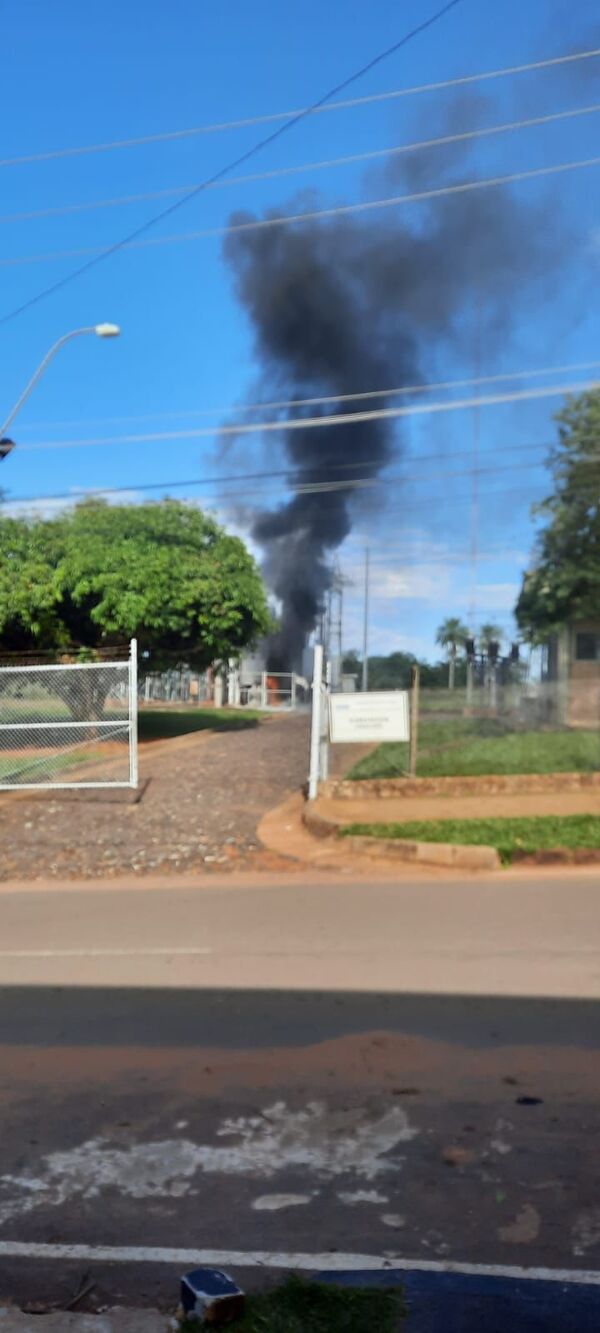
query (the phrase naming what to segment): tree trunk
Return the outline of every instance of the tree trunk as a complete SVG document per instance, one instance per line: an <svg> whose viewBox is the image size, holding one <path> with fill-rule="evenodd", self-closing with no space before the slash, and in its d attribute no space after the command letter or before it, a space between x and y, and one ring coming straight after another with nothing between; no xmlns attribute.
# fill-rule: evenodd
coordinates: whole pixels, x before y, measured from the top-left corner
<svg viewBox="0 0 600 1333"><path fill-rule="evenodd" d="M455 671L456 649L456 645L452 644L450 649L449 666L449 681L448 679L449 690L454 690L455 682Z"/></svg>

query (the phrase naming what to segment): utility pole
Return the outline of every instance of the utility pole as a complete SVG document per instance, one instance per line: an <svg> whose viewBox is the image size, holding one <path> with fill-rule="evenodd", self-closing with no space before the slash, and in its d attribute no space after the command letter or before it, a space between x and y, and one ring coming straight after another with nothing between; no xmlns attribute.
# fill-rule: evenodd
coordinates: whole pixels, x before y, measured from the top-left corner
<svg viewBox="0 0 600 1333"><path fill-rule="evenodd" d="M479 485L481 421L481 409L476 404L472 414L471 487L470 520L470 581L468 622L470 634L475 635L476 606L479 553L479 522L480 518ZM482 341L483 313L481 288L478 283L475 294L474 347L474 376L476 381L480 379L482 372Z"/></svg>
<svg viewBox="0 0 600 1333"><path fill-rule="evenodd" d="M341 687L342 663L342 645L343 631L342 627L343 607L343 578L339 564L336 559L332 572L332 581L328 596L328 632L326 659L331 663L331 685L334 691L338 691Z"/></svg>
<svg viewBox="0 0 600 1333"><path fill-rule="evenodd" d="M364 583L364 608L363 631L363 652L362 675L362 692L368 691L368 652L369 608L369 566L370 560L369 549L368 546L365 550Z"/></svg>

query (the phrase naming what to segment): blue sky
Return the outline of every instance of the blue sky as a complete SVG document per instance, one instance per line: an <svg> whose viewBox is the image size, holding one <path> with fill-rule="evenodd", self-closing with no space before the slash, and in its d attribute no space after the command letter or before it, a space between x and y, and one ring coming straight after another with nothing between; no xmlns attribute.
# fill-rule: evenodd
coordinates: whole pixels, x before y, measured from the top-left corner
<svg viewBox="0 0 600 1333"><path fill-rule="evenodd" d="M2 468L1 483L13 497L89 488L142 485L263 469L265 446L253 436L221 458L211 436L125 443L120 436L218 425L228 407L253 397L252 332L236 301L218 236L124 251L0 328L0 395L7 410L50 343L68 329L106 319L118 321L124 333L115 343L82 338L63 351L12 430L21 447ZM207 4L199 0L117 2L22 0L4 19L4 159L285 111L308 104L435 9L435 0L360 3L347 0ZM340 556L348 586L345 646L360 643L360 569L364 545L371 546L373 567L373 651L407 648L432 655L435 627L446 614L467 614L471 594L470 457L476 425L473 411L410 418L402 427L388 481L356 513L353 532ZM265 130L257 126L120 150L0 167L0 318L76 267L78 258L30 258L111 244L159 208L160 199L50 216L47 210L195 184L252 144ZM456 343L432 344L421 370L424 381L494 374L598 359L599 171L592 167L513 186L517 201L532 207L541 247L560 234L551 260L530 292L515 291L516 318L504 331L474 336L474 292L465 290ZM479 84L460 105L453 94L436 92L313 117L256 158L246 171L259 172L398 145L464 128L471 129L600 103L600 60ZM477 541L475 620L498 619L511 634L511 605L532 544L531 503L545 494L544 447L552 438L557 398L481 408L478 426L482 464ZM600 44L593 3L505 0L502 6L464 0L454 12L355 86L351 95L366 95L541 59ZM188 204L152 234L157 237L225 226L232 210L327 208L394 193L382 167L356 164L212 190ZM428 187L521 171L597 156L599 115L589 115L484 139L460 162L444 147L424 151L417 162ZM231 502L216 487L183 487L175 494L210 497L222 517L231 518ZM397 222L418 228L434 203L402 205ZM584 374L503 383L507 390L589 378ZM276 503L281 494L274 485L241 496L249 504ZM91 439L106 441L85 447L32 448ZM7 216L41 211L46 216L5 222Z"/></svg>

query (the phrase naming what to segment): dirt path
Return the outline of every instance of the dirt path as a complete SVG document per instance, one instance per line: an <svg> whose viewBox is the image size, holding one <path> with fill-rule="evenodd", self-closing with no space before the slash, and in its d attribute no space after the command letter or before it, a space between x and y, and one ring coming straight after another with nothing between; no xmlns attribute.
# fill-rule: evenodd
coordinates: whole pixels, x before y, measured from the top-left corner
<svg viewBox="0 0 600 1333"><path fill-rule="evenodd" d="M186 737L182 743L144 747L140 757L141 800L133 804L131 791L48 792L17 800L11 797L0 802L2 837L0 849L0 880L113 876L130 870L141 874L158 870L192 871L254 866L277 869L285 862L261 850L256 830L263 814L294 790L299 789L307 776L308 720L303 714L272 719L251 730Z"/></svg>

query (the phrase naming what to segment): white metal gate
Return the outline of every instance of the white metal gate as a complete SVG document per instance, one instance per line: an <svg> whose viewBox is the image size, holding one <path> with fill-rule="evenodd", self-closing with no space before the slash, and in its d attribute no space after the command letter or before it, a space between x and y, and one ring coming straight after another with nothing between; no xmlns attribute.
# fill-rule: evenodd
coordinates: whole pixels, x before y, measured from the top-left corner
<svg viewBox="0 0 600 1333"><path fill-rule="evenodd" d="M137 642L132 640L128 659L124 661L1 667L0 672L0 789L138 787L137 739Z"/></svg>

